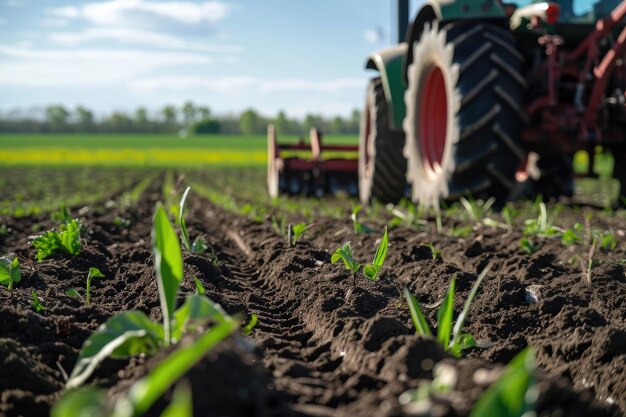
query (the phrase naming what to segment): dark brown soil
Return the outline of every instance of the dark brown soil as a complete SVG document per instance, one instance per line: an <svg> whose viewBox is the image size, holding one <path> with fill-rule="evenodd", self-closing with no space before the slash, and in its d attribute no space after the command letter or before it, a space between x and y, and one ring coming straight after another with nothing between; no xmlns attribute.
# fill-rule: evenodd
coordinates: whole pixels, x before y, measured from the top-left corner
<svg viewBox="0 0 626 417"><path fill-rule="evenodd" d="M398 399L403 392L431 379L434 364L442 361L458 374L454 393L434 400L429 415L466 416L477 398L511 358L527 346L535 348L541 378L538 416L626 416L626 279L622 260L626 258L623 241L617 250L607 253L596 251L591 285L584 280L585 272L579 262L567 263L577 252L583 260L587 247L564 248L557 240L546 240L536 254L526 255L519 248L520 233L479 226L466 238L455 238L433 232L399 228L390 230L389 255L380 282L370 282L360 275L355 280L340 264L330 265L330 251L349 239L358 260L371 261L380 233L355 235L348 220L324 219L293 248L266 223L260 224L223 210L192 194L186 221L193 237L203 233L219 256L219 268L212 265L208 255L186 254L183 293L194 293L193 275L200 277L210 297L231 313L257 314L259 321L250 337L236 335L213 351L186 376L192 382L195 414L203 416L394 416L404 414ZM12 292L0 286L0 416L46 416L64 386L64 373L72 370L82 343L97 326L117 311L140 309L156 319L160 317L159 300L150 251L151 218L161 185L156 182L137 206L124 209L94 206L83 215L87 230L83 251L76 257L60 256L38 263L28 242L32 226L54 227L49 215L1 219L12 231L0 240L0 253L15 252L21 259L23 279ZM434 342L414 335L408 309L399 291L407 286L423 304L436 304L443 296L453 275L458 276L455 310L458 314L478 273L489 263L492 267L469 313L465 329L488 347L468 351L463 359L455 360ZM164 353L152 358L106 361L90 381L108 388L111 396L123 391L161 359ZM68 288L82 289L90 266L96 266L107 276L94 281L91 306L64 294ZM47 310L37 314L30 304L34 289ZM623 229L623 218L604 217L609 227ZM443 252L433 261L428 242ZM425 308L429 321L434 324L436 308ZM130 221L129 227L113 224L118 216ZM167 397L149 413L157 416Z"/></svg>

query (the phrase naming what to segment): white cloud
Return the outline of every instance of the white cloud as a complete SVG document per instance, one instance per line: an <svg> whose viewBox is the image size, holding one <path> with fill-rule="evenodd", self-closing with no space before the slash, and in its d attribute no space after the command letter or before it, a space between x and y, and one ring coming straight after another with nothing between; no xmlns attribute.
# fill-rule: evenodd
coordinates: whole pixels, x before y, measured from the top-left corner
<svg viewBox="0 0 626 417"><path fill-rule="evenodd" d="M157 2L146 0L108 0L110 1L88 3L80 6L67 6L49 9L48 12L53 16L65 18L82 18L96 25L111 26L135 26L140 25L159 26L169 23L175 23L187 25L214 24L224 18L230 10L230 6L219 1L209 1L201 3L195 3L187 1L175 1Z"/></svg>
<svg viewBox="0 0 626 417"><path fill-rule="evenodd" d="M120 87L125 85L131 80L136 79L159 69L169 69L179 66L194 66L210 64L214 60L204 54L173 52L151 52L138 50L90 49L55 50L55 49L44 50L10 47L0 45L0 85L13 86L43 86L52 87L67 86L91 88L95 86L109 86Z"/></svg>
<svg viewBox="0 0 626 417"><path fill-rule="evenodd" d="M381 27L377 27L377 28L364 31L363 34L364 38L370 43L375 44L382 42L385 38L385 30Z"/></svg>
<svg viewBox="0 0 626 417"><path fill-rule="evenodd" d="M48 17L50 18L43 18L41 22L44 27L48 27L53 28L63 27L67 25L67 20L62 18L54 18Z"/></svg>
<svg viewBox="0 0 626 417"><path fill-rule="evenodd" d="M188 41L179 37L171 35L156 32L125 28L109 27L94 27L78 32L54 32L49 35L50 41L67 46L74 46L93 41L115 41L123 44L144 45L167 49L178 49L214 53L237 54L242 52L241 47L233 45L213 45L197 42Z"/></svg>
<svg viewBox="0 0 626 417"><path fill-rule="evenodd" d="M361 78L345 78L316 81L303 79L267 80L256 77L248 76L215 78L191 76L161 76L157 77L148 77L131 83L129 87L135 91L145 93L168 92L184 93L201 90L238 93L243 92L278 93L282 92L287 93L316 92L335 93L347 90L363 90L364 82Z"/></svg>

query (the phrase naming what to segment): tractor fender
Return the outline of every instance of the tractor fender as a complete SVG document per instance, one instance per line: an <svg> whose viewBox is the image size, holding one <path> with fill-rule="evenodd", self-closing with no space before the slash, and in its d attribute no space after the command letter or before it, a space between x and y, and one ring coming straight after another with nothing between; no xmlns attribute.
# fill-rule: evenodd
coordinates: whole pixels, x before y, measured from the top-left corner
<svg viewBox="0 0 626 417"><path fill-rule="evenodd" d="M439 28L449 22L465 20L466 21L489 21L504 26L507 24L505 11L498 0L427 0L418 13L407 31L406 43L410 46L407 51L407 56L402 71L402 78L404 83L408 84L407 70L409 66L413 61L413 49L412 45L420 40L425 24L436 20L440 22Z"/></svg>
<svg viewBox="0 0 626 417"><path fill-rule="evenodd" d="M383 87L385 98L388 104L390 122L389 126L395 130L401 130L406 111L405 107L404 98L405 86L402 75L404 59L408 49L406 43L400 43L400 44L380 50L370 55L367 60L365 67L367 69L373 69L379 72Z"/></svg>

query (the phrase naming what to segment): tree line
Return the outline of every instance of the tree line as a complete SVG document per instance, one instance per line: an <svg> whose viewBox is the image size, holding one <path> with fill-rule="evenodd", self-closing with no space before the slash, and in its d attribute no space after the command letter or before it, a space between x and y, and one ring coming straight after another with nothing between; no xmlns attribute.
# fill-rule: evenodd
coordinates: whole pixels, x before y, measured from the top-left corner
<svg viewBox="0 0 626 417"><path fill-rule="evenodd" d="M279 111L275 117L267 117L252 109L248 109L237 115L215 115L209 107L196 104L190 101L179 107L169 105L164 107L157 112L151 113L144 107L137 108L134 112L122 112L116 111L105 117L96 117L93 111L83 106L70 109L62 105L51 105L38 112L16 110L9 112L0 113L0 133L168 133L217 134L241 134L245 135L264 134L268 123L273 123L279 134L307 135L311 127L315 127L328 134L358 134L361 114L355 109L348 118L337 116L331 118L310 114L301 119L288 117L284 111Z"/></svg>

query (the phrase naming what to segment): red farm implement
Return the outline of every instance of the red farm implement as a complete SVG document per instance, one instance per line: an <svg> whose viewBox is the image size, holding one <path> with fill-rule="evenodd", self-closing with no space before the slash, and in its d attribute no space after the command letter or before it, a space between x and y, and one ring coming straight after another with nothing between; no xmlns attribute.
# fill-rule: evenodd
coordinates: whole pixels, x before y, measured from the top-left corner
<svg viewBox="0 0 626 417"><path fill-rule="evenodd" d="M268 169L267 180L268 190L271 197L276 197L281 194L290 195L319 196L344 192L355 197L358 193L358 162L357 158L358 145L344 145L322 144L322 134L315 128L311 129L308 144L302 138L296 143L278 143L275 129L273 125L269 125L267 129L268 153Z"/></svg>

